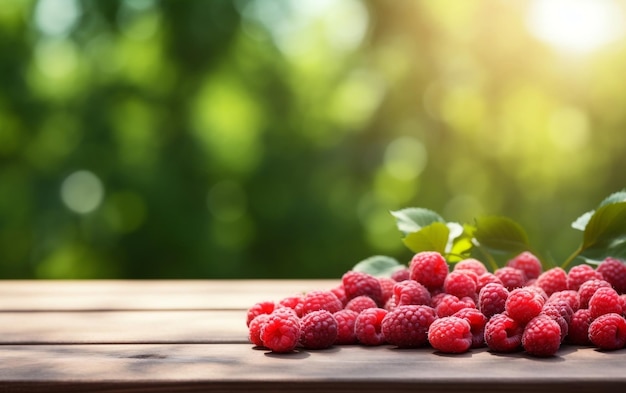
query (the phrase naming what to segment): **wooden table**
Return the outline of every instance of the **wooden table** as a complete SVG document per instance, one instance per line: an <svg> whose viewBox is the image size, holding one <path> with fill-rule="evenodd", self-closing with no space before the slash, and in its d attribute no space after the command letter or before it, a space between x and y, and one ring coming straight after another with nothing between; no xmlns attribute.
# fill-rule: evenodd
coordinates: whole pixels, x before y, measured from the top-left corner
<svg viewBox="0 0 626 393"><path fill-rule="evenodd" d="M327 350L303 351L279 355L255 348L247 342L245 311L253 304L262 300L279 300L285 296L316 289L330 289L339 282L331 280L264 280L198 281L0 281L0 392L76 392L91 391L106 392L303 391L376 392L380 391L443 392L548 392L619 391L626 386L626 350L603 352L590 348L563 346L557 357L545 359L532 358L524 354L498 355L485 350L476 350L460 355L442 355L430 348L401 350L390 347L337 346Z"/></svg>

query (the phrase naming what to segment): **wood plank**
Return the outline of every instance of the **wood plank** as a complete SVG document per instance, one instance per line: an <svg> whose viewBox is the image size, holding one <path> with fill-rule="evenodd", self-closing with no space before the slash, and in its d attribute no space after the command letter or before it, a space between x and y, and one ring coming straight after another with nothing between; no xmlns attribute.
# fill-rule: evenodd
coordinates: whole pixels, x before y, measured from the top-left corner
<svg viewBox="0 0 626 393"><path fill-rule="evenodd" d="M0 311L109 310L192 310L215 309L246 309L257 302L267 300L278 301L284 297L319 289L330 289L340 284L340 280L149 280L145 281L123 280L48 280L41 281L24 280L0 280Z"/></svg>
<svg viewBox="0 0 626 393"><path fill-rule="evenodd" d="M344 346L318 351L305 351L284 355L272 354L245 344L192 345L47 345L27 346L6 345L1 347L3 361L0 370L0 390L5 391L56 391L71 392L91 390L136 392L157 391L185 392L208 391L317 391L340 392L409 391L432 392L560 392L611 391L626 386L626 374L623 370L626 351L603 352L588 348L564 346L556 357L544 359L531 358L521 353L509 355L496 355L484 350L476 350L460 355L442 355L429 348L422 349L400 350L387 346L376 347Z"/></svg>

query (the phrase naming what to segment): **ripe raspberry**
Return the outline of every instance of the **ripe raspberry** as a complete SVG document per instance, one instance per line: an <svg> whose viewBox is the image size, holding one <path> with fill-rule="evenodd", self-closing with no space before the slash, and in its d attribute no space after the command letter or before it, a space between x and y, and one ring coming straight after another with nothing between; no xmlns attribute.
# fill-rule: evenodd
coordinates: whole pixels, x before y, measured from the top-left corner
<svg viewBox="0 0 626 393"><path fill-rule="evenodd" d="M558 267L554 267L542 273L537 279L534 285L538 286L544 290L548 296L555 292L556 292L568 289L567 282L567 274L562 268Z"/></svg>
<svg viewBox="0 0 626 393"><path fill-rule="evenodd" d="M367 273L354 271L351 270L345 273L342 277L342 282L347 299L350 300L355 297L363 295L371 297L379 307L383 305L383 294L381 284L377 278Z"/></svg>
<svg viewBox="0 0 626 393"><path fill-rule="evenodd" d="M598 265L597 270L602 275L604 280L608 281L619 294L626 293L626 264L621 260L614 258L608 257Z"/></svg>
<svg viewBox="0 0 626 393"><path fill-rule="evenodd" d="M622 305L621 300L617 292L612 288L598 288L589 301L589 308L592 319L595 319L604 314L613 313L622 314Z"/></svg>
<svg viewBox="0 0 626 393"><path fill-rule="evenodd" d="M514 289L522 287L526 284L527 278L522 270L507 266L495 270L494 275L501 280L505 288L510 291Z"/></svg>
<svg viewBox="0 0 626 393"><path fill-rule="evenodd" d="M440 253L426 251L415 254L411 261L409 266L410 274L410 278L417 281L430 290L433 290L442 287L449 270L448 264Z"/></svg>
<svg viewBox="0 0 626 393"><path fill-rule="evenodd" d="M485 341L487 345L492 351L497 352L504 353L517 351L520 348L522 339L523 329L517 322L505 314L496 314L489 319L485 326Z"/></svg>
<svg viewBox="0 0 626 393"><path fill-rule="evenodd" d="M550 296L546 302L546 304L554 302L564 301L568 303L572 310L573 311L577 311L580 307L580 302L578 292L574 290L565 290L563 291L555 292Z"/></svg>
<svg viewBox="0 0 626 393"><path fill-rule="evenodd" d="M589 327L589 338L591 342L599 348L605 350L614 350L623 348L626 344L626 320L620 315L616 313L609 313L599 317L592 322Z"/></svg>
<svg viewBox="0 0 626 393"><path fill-rule="evenodd" d="M558 323L560 328L561 336L561 342L564 341L568 333L569 327L569 323L573 314L573 312L571 308L567 302L563 300L559 300L554 302L545 304L540 315L544 315L549 317Z"/></svg>
<svg viewBox="0 0 626 393"><path fill-rule="evenodd" d="M507 262L507 266L513 267L523 271L525 275L528 280L538 278L541 273L543 269L540 261L533 253L526 251L519 254L512 259Z"/></svg>
<svg viewBox="0 0 626 393"><path fill-rule="evenodd" d="M431 305L431 297L430 293L426 287L414 280L407 280L396 283L393 289L395 305Z"/></svg>
<svg viewBox="0 0 626 393"><path fill-rule="evenodd" d="M320 290L315 290L308 293L304 296L302 315L305 315L311 312L321 310L326 310L332 313L343 309L343 305L334 293L330 291Z"/></svg>
<svg viewBox="0 0 626 393"><path fill-rule="evenodd" d="M386 310L379 308L371 308L361 312L357 317L355 323L355 333L358 341L365 345L371 346L380 345L385 342L385 338L382 332L382 321L388 312Z"/></svg>
<svg viewBox="0 0 626 393"><path fill-rule="evenodd" d="M337 335L336 344L356 344L357 340L355 332L355 323L359 313L349 310L344 309L337 312L333 314L337 323Z"/></svg>
<svg viewBox="0 0 626 393"><path fill-rule="evenodd" d="M488 284L480 291L478 301L478 309L488 318L496 314L504 312L506 300L509 296L509 292L502 284L494 283Z"/></svg>
<svg viewBox="0 0 626 393"><path fill-rule="evenodd" d="M477 277L473 272L469 272L474 275L474 277L461 271L451 271L446 277L444 281L444 291L449 294L456 296L459 298L466 297L474 297L476 294L476 287Z"/></svg>
<svg viewBox="0 0 626 393"><path fill-rule="evenodd" d="M590 311L587 309L579 309L573 314L569 324L568 329L567 341L572 344L581 345L587 345L591 344L588 333L590 324L593 320L591 317Z"/></svg>
<svg viewBox="0 0 626 393"><path fill-rule="evenodd" d="M263 346L263 342L261 338L261 332L262 328L265 323L269 318L270 314L260 314L251 321L249 325L249 332L248 337L250 342L256 346L261 347Z"/></svg>
<svg viewBox="0 0 626 393"><path fill-rule="evenodd" d="M277 307L287 307L293 309L296 313L298 317L302 317L303 313L304 297L305 296L298 295L287 297L282 299L278 302Z"/></svg>
<svg viewBox="0 0 626 393"><path fill-rule="evenodd" d="M249 308L247 312L247 317L246 324L248 328L252 320L261 314L270 314L274 311L275 307L275 303L272 301L263 301L255 304L250 308Z"/></svg>
<svg viewBox="0 0 626 393"><path fill-rule="evenodd" d="M436 318L435 312L431 307L423 305L401 305L386 314L382 321L382 332L386 341L401 348L412 348L424 346L428 340L427 334L430 326Z"/></svg>
<svg viewBox="0 0 626 393"><path fill-rule="evenodd" d="M471 348L479 348L485 346L484 333L485 327L487 319L478 309L466 308L456 312L453 316L461 318L467 320L470 325L470 329L472 334L472 343Z"/></svg>
<svg viewBox="0 0 626 393"><path fill-rule="evenodd" d="M492 283L496 283L502 285L503 285L503 283L495 274L488 272L478 277L477 286L477 293L479 293L487 284Z"/></svg>
<svg viewBox="0 0 626 393"><path fill-rule="evenodd" d="M510 292L505 304L506 311L509 316L520 324L524 325L541 313L545 302L541 296L527 288L517 288Z"/></svg>
<svg viewBox="0 0 626 393"><path fill-rule="evenodd" d="M558 323L553 319L546 315L539 315L528 322L524 329L522 337L522 346L527 353L534 356L542 357L546 357L555 355L560 347L561 341L561 329Z"/></svg>
<svg viewBox="0 0 626 393"><path fill-rule="evenodd" d="M581 285L585 282L594 279L603 279L602 275L590 266L585 264L573 266L569 271L567 277L567 285L568 289L578 291Z"/></svg>
<svg viewBox="0 0 626 393"><path fill-rule="evenodd" d="M453 271L462 270L470 270L474 272L478 277L488 272L484 264L480 261L476 259L472 258L468 258L460 261L455 264Z"/></svg>
<svg viewBox="0 0 626 393"><path fill-rule="evenodd" d="M300 344L307 349L324 349L332 346L336 340L338 332L338 326L337 322L331 313L326 310L317 310L309 313L302 317L301 322Z"/></svg>
<svg viewBox="0 0 626 393"><path fill-rule="evenodd" d="M348 301L348 300L346 296L343 284L341 284L329 290L341 301L341 302L344 308Z"/></svg>
<svg viewBox="0 0 626 393"><path fill-rule="evenodd" d="M393 288L394 286L397 282L391 278L387 277L379 277L378 279L381 286L382 294L382 304L384 305L393 295Z"/></svg>
<svg viewBox="0 0 626 393"><path fill-rule="evenodd" d="M588 308L589 304L589 301L593 295L599 288L604 287L610 288L612 287L610 283L604 280L593 279L583 283L580 287L578 291L579 297L580 308Z"/></svg>
<svg viewBox="0 0 626 393"><path fill-rule="evenodd" d="M298 343L300 338L300 320L297 316L294 311L288 308L280 308L271 313L266 322L262 325L260 336L264 346L274 352L282 353L283 352L290 352L294 350Z"/></svg>
<svg viewBox="0 0 626 393"><path fill-rule="evenodd" d="M362 295L356 297L352 299L346 304L345 309L355 311L359 313L364 310L370 308L376 308L377 306L374 300L368 296Z"/></svg>
<svg viewBox="0 0 626 393"><path fill-rule="evenodd" d="M475 303L471 298L467 297L460 299L453 295L447 294L443 296L435 309L438 317L443 317L450 316L460 310L464 308L475 308Z"/></svg>
<svg viewBox="0 0 626 393"><path fill-rule="evenodd" d="M468 321L462 318L451 316L436 319L430 326L428 332L428 339L432 347L444 353L462 353L468 351L472 344L472 336L471 327Z"/></svg>
<svg viewBox="0 0 626 393"><path fill-rule="evenodd" d="M410 279L410 272L408 268L402 268L392 273L391 278L397 282L405 281L406 280Z"/></svg>

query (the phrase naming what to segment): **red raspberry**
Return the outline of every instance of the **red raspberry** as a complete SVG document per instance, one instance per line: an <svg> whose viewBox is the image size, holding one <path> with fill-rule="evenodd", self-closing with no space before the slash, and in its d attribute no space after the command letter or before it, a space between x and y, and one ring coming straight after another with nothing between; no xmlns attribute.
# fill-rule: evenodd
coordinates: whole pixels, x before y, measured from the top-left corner
<svg viewBox="0 0 626 393"><path fill-rule="evenodd" d="M620 298L622 305L622 315L625 315L626 317L626 294L622 294L621 293Z"/></svg>
<svg viewBox="0 0 626 393"><path fill-rule="evenodd" d="M364 310L370 308L376 308L377 306L375 301L368 296L362 295L356 297L352 299L346 304L345 309L355 311L359 313Z"/></svg>
<svg viewBox="0 0 626 393"><path fill-rule="evenodd" d="M336 344L356 344L357 340L355 332L355 326L356 318L360 315L356 311L348 310L343 309L333 314L337 323L337 335Z"/></svg>
<svg viewBox="0 0 626 393"><path fill-rule="evenodd" d="M589 308L592 319L595 319L604 314L613 313L622 314L622 302L617 292L612 288L598 288L589 301Z"/></svg>
<svg viewBox="0 0 626 393"><path fill-rule="evenodd" d="M534 285L538 286L544 290L548 296L555 292L556 292L568 289L567 280L567 274L562 268L558 267L554 267L542 273L537 279Z"/></svg>
<svg viewBox="0 0 626 393"><path fill-rule="evenodd" d="M470 270L474 272L478 277L488 272L484 264L480 261L476 259L472 258L468 258L460 261L455 264L453 271L462 270Z"/></svg>
<svg viewBox="0 0 626 393"><path fill-rule="evenodd" d="M478 299L478 309L488 318L496 314L504 312L506 300L509 296L509 292L502 284L494 283L487 284L480 292Z"/></svg>
<svg viewBox="0 0 626 393"><path fill-rule="evenodd" d="M316 290L308 293L304 296L302 315L305 315L311 312L321 310L326 310L333 313L343 309L343 305L334 293L330 291L320 290Z"/></svg>
<svg viewBox="0 0 626 393"><path fill-rule="evenodd" d="M348 300L346 296L343 284L341 284L330 290L341 302L344 308L348 301Z"/></svg>
<svg viewBox="0 0 626 393"><path fill-rule="evenodd" d="M527 278L522 270L507 266L495 270L494 275L499 278L502 282L505 288L510 291L514 289L522 287L526 284Z"/></svg>
<svg viewBox="0 0 626 393"><path fill-rule="evenodd" d="M404 268L397 270L392 273L391 278L397 282L405 281L406 280L410 279L410 272L408 268Z"/></svg>
<svg viewBox="0 0 626 393"><path fill-rule="evenodd" d="M580 345L587 345L591 344L588 333L590 324L593 320L591 317L590 311L587 309L579 309L573 313L572 317L569 324L568 329L567 341L573 344Z"/></svg>
<svg viewBox="0 0 626 393"><path fill-rule="evenodd" d="M477 277L473 272L469 272L474 275L474 277L461 271L451 271L446 277L444 281L444 291L449 294L456 296L459 298L466 297L475 297L476 293L476 287Z"/></svg>
<svg viewBox="0 0 626 393"><path fill-rule="evenodd" d="M594 320L589 327L589 338L592 343L599 348L605 350L614 350L623 348L626 344L626 320L620 315L616 313L609 313L601 316Z"/></svg>
<svg viewBox="0 0 626 393"><path fill-rule="evenodd" d="M485 326L487 319L478 309L467 308L460 310L452 315L467 320L470 325L470 329L472 334L472 343L471 348L479 348L485 346L484 333Z"/></svg>
<svg viewBox="0 0 626 393"><path fill-rule="evenodd" d="M342 282L347 299L350 300L355 297L363 295L371 297L375 301L378 306L384 305L383 300L383 294L381 284L377 278L367 273L354 271L347 271L342 277Z"/></svg>
<svg viewBox="0 0 626 393"><path fill-rule="evenodd" d="M426 287L414 280L406 280L396 283L393 289L395 305L431 305L431 297L430 293Z"/></svg>
<svg viewBox="0 0 626 393"><path fill-rule="evenodd" d="M507 266L513 267L523 271L525 275L528 280L538 278L541 273L543 269L540 261L533 253L526 251L519 254L512 259L507 262Z"/></svg>
<svg viewBox="0 0 626 393"><path fill-rule="evenodd" d="M332 346L336 340L338 333L338 325L333 315L328 310L317 310L309 313L302 317L301 322L300 344L307 349L324 349Z"/></svg>
<svg viewBox="0 0 626 393"><path fill-rule="evenodd" d="M614 258L608 257L598 265L597 270L602 275L604 280L608 281L619 294L626 293L626 264L621 260Z"/></svg>
<svg viewBox="0 0 626 393"><path fill-rule="evenodd" d="M378 279L381 286L382 292L382 304L384 305L393 295L393 288L397 282L391 278L387 277L379 277Z"/></svg>
<svg viewBox="0 0 626 393"><path fill-rule="evenodd" d="M475 308L475 303L471 298L467 297L460 299L454 295L446 294L441 299L435 309L438 317L443 317L452 315L458 311L464 308Z"/></svg>
<svg viewBox="0 0 626 393"><path fill-rule="evenodd" d="M554 302L564 301L568 303L572 310L573 311L577 311L580 307L580 302L578 292L574 290L565 290L563 291L555 292L550 296L546 302L546 304Z"/></svg>
<svg viewBox="0 0 626 393"><path fill-rule="evenodd" d="M517 351L520 347L523 332L523 328L514 320L505 314L496 314L489 319L485 326L485 341L487 345L492 351L504 353Z"/></svg>
<svg viewBox="0 0 626 393"><path fill-rule="evenodd" d="M512 291L511 291L506 301L505 306L506 311L509 316L520 324L524 325L541 313L545 302L543 298L535 292L526 288L518 288Z"/></svg>
<svg viewBox="0 0 626 393"><path fill-rule="evenodd" d="M463 353L469 350L472 344L472 336L471 327L468 321L462 318L451 316L436 319L430 326L428 332L428 339L432 347L444 353Z"/></svg>
<svg viewBox="0 0 626 393"><path fill-rule="evenodd" d="M571 308L567 302L562 300L561 300L545 304L542 311L540 315L545 315L551 318L556 321L559 325L561 334L561 342L563 342L568 334L569 326L569 322L571 319L573 312Z"/></svg>
<svg viewBox="0 0 626 393"><path fill-rule="evenodd" d="M383 308L389 311L393 310L397 305L396 306L396 302L394 298L395 297L391 297L387 302Z"/></svg>
<svg viewBox="0 0 626 393"><path fill-rule="evenodd" d="M539 315L528 322L524 329L522 337L522 346L527 353L534 356L542 357L546 357L555 355L560 347L561 341L561 329L559 324L553 319L546 315Z"/></svg>
<svg viewBox="0 0 626 393"><path fill-rule="evenodd" d="M488 272L478 277L477 286L477 293L479 293L487 284L492 283L496 283L502 285L503 285L503 283L495 274Z"/></svg>
<svg viewBox="0 0 626 393"><path fill-rule="evenodd" d="M302 317L303 313L304 296L300 295L296 295L281 299L278 303L277 307L287 307L293 309L296 313L298 317Z"/></svg>
<svg viewBox="0 0 626 393"><path fill-rule="evenodd" d="M416 254L412 259L409 266L410 274L410 278L417 281L422 284L430 290L438 289L443 286L444 281L449 271L448 264L440 253L436 252L425 251Z"/></svg>
<svg viewBox="0 0 626 393"><path fill-rule="evenodd" d="M427 333L430 326L436 318L435 312L431 307L423 305L399 305L393 310L387 313L382 322L382 332L387 343L403 348L420 347L425 345L428 341Z"/></svg>
<svg viewBox="0 0 626 393"><path fill-rule="evenodd" d="M288 308L280 308L271 313L266 322L262 325L260 336L264 346L274 352L290 352L294 350L298 343L300 338L300 320L294 311Z"/></svg>
<svg viewBox="0 0 626 393"><path fill-rule="evenodd" d="M249 325L249 332L248 337L250 342L256 346L261 347L263 346L263 342L261 338L261 332L262 328L265 323L269 318L270 314L260 314L251 321Z"/></svg>
<svg viewBox="0 0 626 393"><path fill-rule="evenodd" d="M261 314L270 314L274 311L275 307L275 303L272 301L263 301L255 304L250 308L249 308L247 312L247 317L246 324L248 328L252 320Z"/></svg>
<svg viewBox="0 0 626 393"><path fill-rule="evenodd" d="M358 341L365 345L372 346L384 344L385 340L382 330L382 321L388 312L386 310L379 308L371 308L361 312L357 317L355 324L355 333Z"/></svg>
<svg viewBox="0 0 626 393"><path fill-rule="evenodd" d="M589 301L593 295L599 288L604 287L610 288L612 287L610 283L604 280L593 279L583 283L580 287L578 291L579 297L580 308L588 308L589 304Z"/></svg>
<svg viewBox="0 0 626 393"><path fill-rule="evenodd" d="M585 282L594 279L603 279L602 275L590 266L585 264L573 266L569 271L567 277L567 283L568 289L578 291L581 285Z"/></svg>

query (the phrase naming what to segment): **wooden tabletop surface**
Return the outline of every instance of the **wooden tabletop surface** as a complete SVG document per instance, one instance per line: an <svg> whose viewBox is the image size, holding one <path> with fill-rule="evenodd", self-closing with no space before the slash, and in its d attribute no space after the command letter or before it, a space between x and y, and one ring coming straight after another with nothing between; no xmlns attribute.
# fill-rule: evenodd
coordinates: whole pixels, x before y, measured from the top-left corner
<svg viewBox="0 0 626 393"><path fill-rule="evenodd" d="M522 353L499 355L482 349L459 355L441 355L431 348L402 350L391 347L336 346L326 350L304 351L278 355L254 347L247 341L246 310L257 301L278 300L286 296L317 289L330 289L339 283L334 280L189 280L185 281L0 281L0 392L159 392L281 391L368 392L391 391L432 392L582 392L621 391L626 385L626 350L604 352L591 348L564 345L555 357L544 359L533 358Z"/></svg>

